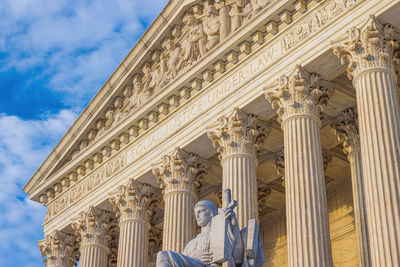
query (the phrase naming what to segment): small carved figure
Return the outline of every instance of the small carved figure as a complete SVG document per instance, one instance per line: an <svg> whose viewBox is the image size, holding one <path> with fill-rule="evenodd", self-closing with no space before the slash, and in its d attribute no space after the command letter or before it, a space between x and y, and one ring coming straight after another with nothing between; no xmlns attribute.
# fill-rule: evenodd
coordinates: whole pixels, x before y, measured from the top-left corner
<svg viewBox="0 0 400 267"><path fill-rule="evenodd" d="M242 25L247 23L252 17L253 11L252 3L251 2L247 2L247 0L236 0L229 14L231 14L230 15L232 19L232 30L234 31L241 27Z"/></svg>
<svg viewBox="0 0 400 267"><path fill-rule="evenodd" d="M232 27L232 31L239 29L242 23L241 8L244 7L245 1L243 0L236 0L236 1L233 5L231 10L229 13L230 17L231 15Z"/></svg>
<svg viewBox="0 0 400 267"><path fill-rule="evenodd" d="M220 42L220 32L221 24L220 19L218 15L218 13L214 5L209 4L205 4L205 11L207 19L203 22L203 27L204 31L207 35L207 36L206 48L208 52L210 50Z"/></svg>
<svg viewBox="0 0 400 267"><path fill-rule="evenodd" d="M146 96L150 96L152 93L153 89L154 88L149 85L152 83L152 79L151 70L150 66L146 65L143 68L142 86L142 91Z"/></svg>
<svg viewBox="0 0 400 267"><path fill-rule="evenodd" d="M176 45L172 39L168 39L165 44L165 49L168 51L169 55L167 62L167 73L166 71L167 80L170 80L176 77L177 74L181 67L180 62L182 52L182 48L181 47Z"/></svg>
<svg viewBox="0 0 400 267"><path fill-rule="evenodd" d="M219 16L220 22L221 24L219 34L220 32L220 42L221 42L226 39L229 35L231 31L230 19L228 7L227 6L225 0L216 0L215 2L219 4Z"/></svg>
<svg viewBox="0 0 400 267"><path fill-rule="evenodd" d="M183 18L183 22L187 25L188 29L188 35L183 43L183 56L179 65L183 67L183 65L189 65L201 57L207 52L206 47L206 40L207 36L204 31L201 22L200 24L193 14L189 14Z"/></svg>

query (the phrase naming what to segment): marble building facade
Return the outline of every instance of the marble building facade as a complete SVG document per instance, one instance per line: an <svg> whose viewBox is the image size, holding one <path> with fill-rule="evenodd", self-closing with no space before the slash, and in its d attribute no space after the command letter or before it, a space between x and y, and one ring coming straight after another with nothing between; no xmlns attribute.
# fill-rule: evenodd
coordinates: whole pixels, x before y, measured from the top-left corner
<svg viewBox="0 0 400 267"><path fill-rule="evenodd" d="M38 201L49 208L43 223L45 238L39 241L39 247L48 267L72 266L79 262L79 266L155 266L156 255L159 250L181 251L198 231L194 222L193 207L198 200L207 199L221 207L223 190L229 188L238 204L236 211L240 228L244 227L249 219L255 218L259 221L266 266L400 266L400 116L398 95L400 62L400 2L391 0L171 0L88 105L24 188L33 201Z"/></svg>

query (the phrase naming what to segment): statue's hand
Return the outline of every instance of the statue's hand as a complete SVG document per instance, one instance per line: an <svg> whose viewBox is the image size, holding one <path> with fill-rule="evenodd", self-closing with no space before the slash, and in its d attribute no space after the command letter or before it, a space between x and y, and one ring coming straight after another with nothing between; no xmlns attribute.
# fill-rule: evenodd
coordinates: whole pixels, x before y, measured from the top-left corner
<svg viewBox="0 0 400 267"><path fill-rule="evenodd" d="M227 220L233 224L231 225L236 225L237 219L236 220L236 215L232 208L226 208L226 207L222 209L223 212L226 219Z"/></svg>

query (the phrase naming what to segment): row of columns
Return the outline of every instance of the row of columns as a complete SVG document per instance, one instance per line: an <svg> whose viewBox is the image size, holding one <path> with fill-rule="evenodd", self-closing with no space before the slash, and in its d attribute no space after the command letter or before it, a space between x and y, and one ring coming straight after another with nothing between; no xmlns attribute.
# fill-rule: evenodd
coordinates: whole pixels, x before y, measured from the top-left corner
<svg viewBox="0 0 400 267"><path fill-rule="evenodd" d="M351 169L356 229L362 266L400 266L400 118L396 84L397 80L394 65L400 54L393 38L393 28L389 25L383 25L372 16L367 24L359 29L353 27L348 33L348 38L334 47L334 52L350 65L347 70L356 90L357 110L349 108L332 125L347 154ZM298 65L293 72L280 78L275 87L266 90L265 97L277 110L284 135L284 153L288 262L288 266L332 266L332 261L320 130L323 107L332 95L333 85L314 73L310 73ZM231 188L232 198L238 201L237 214L240 228L245 227L249 219L258 218L257 181L256 173L258 152L263 141L268 135L270 127L268 123L260 120L254 115L235 109L232 114L220 118L206 132L217 149L223 170L222 189ZM162 162L153 168L153 173L162 187L165 205L164 214L163 249L182 252L187 242L193 238L195 232L193 210L202 178L210 167L209 163L195 154L177 148L170 154L165 156ZM128 184L120 187L110 195L110 201L117 213L120 232L117 266L147 266L147 246L152 206L156 202L147 185L130 180ZM110 238L107 232L112 226L111 215L107 212L91 207L88 212L81 213L78 221L73 226L79 238L81 258L80 266L106 266ZM58 240L71 239L70 235L58 232L41 242L41 250L47 257L47 266L70 266L74 259L69 255L75 246Z"/></svg>

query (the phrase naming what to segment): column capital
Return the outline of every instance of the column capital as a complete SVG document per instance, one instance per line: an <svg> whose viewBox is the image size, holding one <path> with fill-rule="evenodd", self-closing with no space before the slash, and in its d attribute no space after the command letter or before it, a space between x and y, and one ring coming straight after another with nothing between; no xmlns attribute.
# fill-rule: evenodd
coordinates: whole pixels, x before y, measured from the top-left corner
<svg viewBox="0 0 400 267"><path fill-rule="evenodd" d="M108 254L110 250L109 248L111 237L109 231L113 224L111 213L108 211L99 209L91 205L88 210L80 213L77 219L73 222L72 226L80 242L80 247L87 246L100 246L105 248Z"/></svg>
<svg viewBox="0 0 400 267"><path fill-rule="evenodd" d="M162 192L165 194L176 191L187 191L197 195L197 191L200 186L200 180L211 167L210 163L196 154L187 152L178 147L176 147L172 153L164 156L161 164L156 164L152 171L161 187L164 191Z"/></svg>
<svg viewBox="0 0 400 267"><path fill-rule="evenodd" d="M357 109L354 107L345 109L341 115L334 120L331 124L334 133L337 137L340 142L343 142L343 150L345 154L349 155L354 152L357 152L360 148L360 138L359 133L357 113Z"/></svg>
<svg viewBox="0 0 400 267"><path fill-rule="evenodd" d="M46 266L72 266L75 262L75 257L74 253L78 248L77 244L76 239L73 235L62 232L58 230L56 230L50 234L45 236L43 240L38 241L38 245L39 249L42 253L42 257L46 257L43 262L46 262Z"/></svg>
<svg viewBox="0 0 400 267"><path fill-rule="evenodd" d="M232 154L245 154L256 157L263 142L270 132L271 128L269 123L258 119L256 115L252 114L248 114L238 108L234 108L233 112L228 116L223 116L219 118L215 124L208 128L207 133L208 138L213 142L214 147L216 147L219 154L219 158L222 159Z"/></svg>
<svg viewBox="0 0 400 267"><path fill-rule="evenodd" d="M284 75L279 78L277 84L274 89L268 90L265 94L266 99L270 102L273 108L278 108L278 120L281 124L288 118L305 116L313 118L320 122L321 115L323 110L323 106L326 105L333 93L333 87L331 83L320 78L319 74L307 72L301 65L297 65L295 69L288 75Z"/></svg>
<svg viewBox="0 0 400 267"><path fill-rule="evenodd" d="M149 223L151 217L153 214L152 210L157 201L149 186L141 183L131 178L128 183L124 185L119 186L116 190L110 193L109 198L110 203L112 204L120 223L124 221L131 220L142 220Z"/></svg>
<svg viewBox="0 0 400 267"><path fill-rule="evenodd" d="M333 51L341 60L342 64L348 63L347 72L349 79L356 78L359 73L373 69L379 69L389 71L395 74L395 64L398 68L400 64L400 57L399 42L395 38L394 26L387 24L382 24L375 16L371 15L367 21L362 25L359 28L353 27L347 31L345 38L333 42Z"/></svg>

